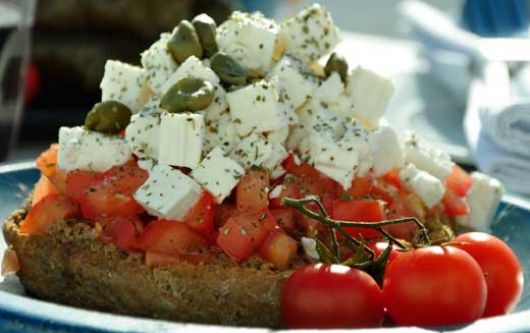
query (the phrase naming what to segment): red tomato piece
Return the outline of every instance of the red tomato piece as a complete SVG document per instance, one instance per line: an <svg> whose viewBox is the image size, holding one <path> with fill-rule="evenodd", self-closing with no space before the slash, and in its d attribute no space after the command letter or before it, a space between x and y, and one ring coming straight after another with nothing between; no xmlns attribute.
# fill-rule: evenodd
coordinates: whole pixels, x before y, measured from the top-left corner
<svg viewBox="0 0 530 333"><path fill-rule="evenodd" d="M56 195L60 194L59 192L46 176L42 175L39 180L36 184L33 193L32 206L36 205L38 202L49 195Z"/></svg>
<svg viewBox="0 0 530 333"><path fill-rule="evenodd" d="M300 186L294 182L292 178L286 178L286 179L282 186L282 190L279 196L270 200L270 208L279 208L284 207L282 203L282 198L288 198L299 199L303 197Z"/></svg>
<svg viewBox="0 0 530 333"><path fill-rule="evenodd" d="M507 314L515 308L522 294L523 288L523 275L521 265L517 257L507 244L493 235L479 232L473 232L460 235L456 237L451 245L463 250L472 256L477 262L481 268L484 274L487 286L487 298L486 307L482 317L488 317Z"/></svg>
<svg viewBox="0 0 530 333"><path fill-rule="evenodd" d="M65 193L66 189L66 172L61 170L57 168L57 158L58 154L59 146L58 144L52 144L49 149L45 151L38 157L36 161L36 165L43 175L45 175L60 193Z"/></svg>
<svg viewBox="0 0 530 333"><path fill-rule="evenodd" d="M136 202L133 197L134 192L144 183L148 176L146 171L134 165L128 163L123 165L113 167L101 175L101 179L88 188L78 199L81 209L83 217L90 219L95 219L103 217L126 217L139 214L144 211L143 207Z"/></svg>
<svg viewBox="0 0 530 333"><path fill-rule="evenodd" d="M99 181L102 177L101 173L86 171L75 170L67 173L66 182L66 195L76 200L82 197L90 189L92 185Z"/></svg>
<svg viewBox="0 0 530 333"><path fill-rule="evenodd" d="M267 261L272 263L276 269L284 270L289 267L290 260L296 256L297 248L297 242L292 238L280 230L271 231L260 248L260 256Z"/></svg>
<svg viewBox="0 0 530 333"><path fill-rule="evenodd" d="M204 235L209 235L215 230L214 225L214 212L213 208L214 204L214 199L212 195L206 191L203 191L200 197L197 202L186 214L183 219L183 220L188 226Z"/></svg>
<svg viewBox="0 0 530 333"><path fill-rule="evenodd" d="M269 201L268 200L268 191L270 184L270 180L268 172L261 170L250 170L241 179L236 188L236 206L238 210L255 212L264 210L268 208Z"/></svg>
<svg viewBox="0 0 530 333"><path fill-rule="evenodd" d="M337 184L336 189L336 193L339 198L341 198L347 195L354 199L359 199L370 194L372 190L373 186L373 177L372 173L368 173L363 177L356 178L352 180L351 186L348 190L344 190L340 184Z"/></svg>
<svg viewBox="0 0 530 333"><path fill-rule="evenodd" d="M444 211L448 216L453 217L464 216L469 214L470 210L465 197L460 197L451 190L447 189L444 195L443 199Z"/></svg>
<svg viewBox="0 0 530 333"><path fill-rule="evenodd" d="M51 225L58 222L74 217L78 216L78 209L77 205L65 196L57 194L52 194L43 198L31 208L25 219L20 226L20 231L24 233L33 234L39 234L44 233L47 228Z"/></svg>
<svg viewBox="0 0 530 333"><path fill-rule="evenodd" d="M358 222L379 222L385 220L385 216L383 206L381 202L377 200L353 200L349 201L337 200L332 203L331 215L335 220ZM354 237L375 238L381 236L379 232L375 230L367 228L349 227L345 227L344 230Z"/></svg>
<svg viewBox="0 0 530 333"><path fill-rule="evenodd" d="M479 265L470 255L463 251L452 247L431 246L401 253L395 258L386 270L383 283L383 297L389 316L396 324L406 326L436 326L458 324L474 321L481 317L486 304L487 292L485 279Z"/></svg>
<svg viewBox="0 0 530 333"><path fill-rule="evenodd" d="M132 250L137 248L138 237L143 232L143 222L137 217L123 218L125 217L114 217L96 221L95 223L99 225L102 229L101 236L102 240L113 244L120 249L125 250Z"/></svg>
<svg viewBox="0 0 530 333"><path fill-rule="evenodd" d="M206 239L182 222L163 220L159 220L148 223L138 241L138 248L146 251L150 251L169 255L182 256L192 256L203 257L205 261L209 258L208 243Z"/></svg>
<svg viewBox="0 0 530 333"><path fill-rule="evenodd" d="M278 228L275 220L271 213L266 211L255 213L245 213L229 218L223 227L219 230L219 234L217 238L217 245L222 248L224 252L236 261L242 261L249 258L261 245L271 231Z"/></svg>
<svg viewBox="0 0 530 333"><path fill-rule="evenodd" d="M271 213L274 217L278 226L283 230L287 232L290 232L294 230L296 226L294 215L295 212L292 209L288 208L275 208L270 210Z"/></svg>
<svg viewBox="0 0 530 333"><path fill-rule="evenodd" d="M460 167L457 165L455 165L452 170L451 174L447 177L446 182L446 188L451 191L456 195L461 197L465 197L472 186L473 181L470 175Z"/></svg>
<svg viewBox="0 0 530 333"><path fill-rule="evenodd" d="M223 203L218 205L214 205L214 223L216 228L220 228L221 227L226 223L229 218L237 215L237 209L234 204L227 203Z"/></svg>
<svg viewBox="0 0 530 333"><path fill-rule="evenodd" d="M360 328L377 327L381 325L384 313L381 291L374 279L365 272L352 268L340 265L329 265L318 263L320 264L307 265L300 268L291 275L284 285L281 298L282 320L285 326L289 328Z"/></svg>

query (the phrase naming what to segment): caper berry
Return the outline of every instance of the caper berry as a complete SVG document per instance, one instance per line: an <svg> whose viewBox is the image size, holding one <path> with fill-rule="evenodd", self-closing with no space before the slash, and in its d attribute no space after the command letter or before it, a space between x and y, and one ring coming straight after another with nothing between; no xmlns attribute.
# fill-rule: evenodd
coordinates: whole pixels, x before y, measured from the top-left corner
<svg viewBox="0 0 530 333"><path fill-rule="evenodd" d="M200 59L203 55L203 50L196 31L193 25L187 20L182 20L178 26L175 30L167 44L167 48L175 60L179 63L183 63L187 58L191 56L195 56Z"/></svg>
<svg viewBox="0 0 530 333"><path fill-rule="evenodd" d="M130 121L132 113L130 109L125 105L116 101L106 101L95 104L91 111L90 110L86 116L84 126L89 130L95 131L107 134L114 134L126 128Z"/></svg>
<svg viewBox="0 0 530 333"><path fill-rule="evenodd" d="M218 76L222 81L228 84L237 85L243 85L247 82L248 76L248 72L234 59L226 54L219 52L214 55L211 59L210 67Z"/></svg>
<svg viewBox="0 0 530 333"><path fill-rule="evenodd" d="M205 14L201 14L192 19L192 24L194 27L198 36L203 49L204 53L206 57L210 57L218 52L218 46L216 40L216 23L209 15Z"/></svg>
<svg viewBox="0 0 530 333"><path fill-rule="evenodd" d="M188 77L182 79L172 86L163 97L160 104L161 108L173 113L198 111L207 108L212 102L214 94L214 87L210 82L201 79Z"/></svg>
<svg viewBox="0 0 530 333"><path fill-rule="evenodd" d="M326 77L329 77L333 71L336 71L339 75L344 83L346 83L347 79L348 69L348 64L346 60L341 56L340 57L337 53L333 52L327 62L325 66L324 70Z"/></svg>

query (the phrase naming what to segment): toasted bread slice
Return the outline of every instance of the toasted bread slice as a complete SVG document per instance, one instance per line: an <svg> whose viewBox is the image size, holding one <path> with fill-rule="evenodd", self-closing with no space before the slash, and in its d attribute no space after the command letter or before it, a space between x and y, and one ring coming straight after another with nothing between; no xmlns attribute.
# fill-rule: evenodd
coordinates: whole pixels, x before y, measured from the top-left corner
<svg viewBox="0 0 530 333"><path fill-rule="evenodd" d="M4 223L3 230L6 241L17 253L20 263L19 277L29 294L47 300L73 306L122 314L191 322L232 325L278 327L280 323L280 294L282 285L291 272L274 270L260 263L239 265L221 255L211 263L198 265L183 262L164 268L151 268L145 265L142 254L124 252L109 244L100 243L95 230L82 221L64 221L51 226L45 235L28 235L19 232L19 225L27 213L27 206L12 214Z"/></svg>

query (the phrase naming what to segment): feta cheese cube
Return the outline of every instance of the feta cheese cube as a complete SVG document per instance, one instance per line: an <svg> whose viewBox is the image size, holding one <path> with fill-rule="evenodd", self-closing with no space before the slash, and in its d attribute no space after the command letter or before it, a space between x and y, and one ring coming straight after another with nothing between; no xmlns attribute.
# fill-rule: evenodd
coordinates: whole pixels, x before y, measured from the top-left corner
<svg viewBox="0 0 530 333"><path fill-rule="evenodd" d="M270 191L269 195L269 199L272 199L279 198L284 188L284 185L280 184L281 185L276 185L272 191Z"/></svg>
<svg viewBox="0 0 530 333"><path fill-rule="evenodd" d="M346 95L345 87L338 73L333 72L318 88L315 92L312 100L311 101L313 108L323 108L331 112L335 115L344 118L351 118L351 111L354 107L352 99Z"/></svg>
<svg viewBox="0 0 530 333"><path fill-rule="evenodd" d="M279 29L275 22L266 18L259 12L249 13L244 13L236 11L223 23L218 27L216 39L220 50L232 57L242 66L251 71L263 74L269 70L275 51L277 37Z"/></svg>
<svg viewBox="0 0 530 333"><path fill-rule="evenodd" d="M304 250L306 257L311 260L315 261L319 261L320 259L318 252L316 248L317 244L316 242L313 238L303 237L301 239L302 246Z"/></svg>
<svg viewBox="0 0 530 333"><path fill-rule="evenodd" d="M57 164L60 169L66 171L79 170L88 171L103 172L116 165L120 165L130 160L133 156L125 140L118 136L111 136L92 131L88 131L83 127L80 126L76 127L61 127L59 131L59 147Z"/></svg>
<svg viewBox="0 0 530 333"><path fill-rule="evenodd" d="M197 202L202 192L201 188L197 182L180 171L169 166L165 165L157 165L152 168L146 181L135 193L134 197L137 202L145 208L148 213L165 219L176 220L182 220L191 207Z"/></svg>
<svg viewBox="0 0 530 333"><path fill-rule="evenodd" d="M113 60L107 60L105 66L104 75L100 85L102 93L102 101L114 100L123 104L130 108L133 113L137 112L145 101L145 90L147 86L147 72L142 68Z"/></svg>
<svg viewBox="0 0 530 333"><path fill-rule="evenodd" d="M277 130L268 132L265 133L266 136L268 141L272 143L284 144L288 137L289 133L289 126L285 126Z"/></svg>
<svg viewBox="0 0 530 333"><path fill-rule="evenodd" d="M283 42L285 44L286 52L293 55L304 63L308 65L316 61L333 49L340 42L339 30L334 24L330 13L318 4L314 4L300 12L295 16L286 20L281 24L280 31L280 35Z"/></svg>
<svg viewBox="0 0 530 333"><path fill-rule="evenodd" d="M231 154L233 158L237 161L246 169L256 166L265 168L271 171L275 170L285 158L287 158L288 154L282 144L269 142L263 135L256 133L252 133L249 137L243 138Z"/></svg>
<svg viewBox="0 0 530 333"><path fill-rule="evenodd" d="M159 152L158 161L161 164L176 166L187 167L193 169L200 163L202 155L204 136L204 116L194 113L182 113L174 114L166 112L161 112Z"/></svg>
<svg viewBox="0 0 530 333"><path fill-rule="evenodd" d="M244 175L245 171L239 164L232 159L226 156L224 152L221 148L217 147L210 152L192 172L192 177L214 196L217 203L221 203L227 196L229 196L232 190L237 184L242 176Z"/></svg>
<svg viewBox="0 0 530 333"><path fill-rule="evenodd" d="M278 83L277 86L279 90L281 99L288 105L290 109L295 110L311 98L318 86L318 79L310 74L303 72L302 65L299 61L288 56L284 56L272 69L268 75L269 80L275 76Z"/></svg>
<svg viewBox="0 0 530 333"><path fill-rule="evenodd" d="M163 111L162 109L158 107L160 100L157 98L152 98L142 109L139 113L132 116L130 122L125 131L125 138L132 152L138 157L142 159L152 159L157 160L159 152L158 148L160 140L160 116Z"/></svg>
<svg viewBox="0 0 530 333"><path fill-rule="evenodd" d="M278 93L275 86L269 82L262 80L227 94L227 98L231 115L237 131L240 136L245 136L253 132L265 132L277 130L285 126L287 122L280 104Z"/></svg>
<svg viewBox="0 0 530 333"><path fill-rule="evenodd" d="M373 157L374 165L373 169L376 176L380 176L394 169L404 167L404 155L403 148L397 133L391 126L384 124L369 134L369 141L372 157Z"/></svg>
<svg viewBox="0 0 530 333"><path fill-rule="evenodd" d="M141 53L141 61L142 67L147 71L147 81L151 89L155 94L160 95L162 94L162 86L177 69L178 65L173 58L167 49L166 45L171 37L171 33L162 33L159 40L152 44L148 49Z"/></svg>
<svg viewBox="0 0 530 333"><path fill-rule="evenodd" d="M354 106L352 109L350 116L359 118L361 121L365 122L368 127L377 127L379 121L383 115L393 93L394 88L390 80L382 77L371 71L358 67L348 76L348 86L349 94Z"/></svg>
<svg viewBox="0 0 530 333"><path fill-rule="evenodd" d="M222 147L224 151L231 152L239 142L240 138L237 133L228 108L228 104L226 98L226 92L220 85L213 86L215 90L213 102L204 110L198 112L203 115L205 120L205 139L203 147L204 151L208 152L217 147Z"/></svg>
<svg viewBox="0 0 530 333"><path fill-rule="evenodd" d="M479 172L473 172L471 176L473 180L473 184L467 195L467 200L470 210L470 215L462 219L456 219L459 223L465 226L478 231L490 231L494 216L504 193L504 188L500 181L494 178Z"/></svg>
<svg viewBox="0 0 530 333"><path fill-rule="evenodd" d="M454 162L452 162L450 156L444 151L434 146L430 143L412 132L410 132L405 135L404 141L405 161L413 164L418 168L431 174L444 182L451 172L454 166Z"/></svg>
<svg viewBox="0 0 530 333"><path fill-rule="evenodd" d="M369 141L369 136L367 132L364 128L359 122L353 121L346 121L345 126L346 130L342 140L351 142L358 156L358 162L355 175L358 177L364 177L368 171L369 171L373 168L374 162L371 151Z"/></svg>
<svg viewBox="0 0 530 333"><path fill-rule="evenodd" d="M399 176L402 181L416 194L419 196L422 201L429 209L432 208L441 201L445 193L445 189L441 181L437 178L425 171L420 170L413 165L409 163L400 171Z"/></svg>
<svg viewBox="0 0 530 333"><path fill-rule="evenodd" d="M202 79L210 82L215 85L219 85L220 80L217 76L213 70L203 64L196 56L191 56L186 59L170 77L165 82L161 87L161 95L163 95L175 84L182 79L190 77L195 78Z"/></svg>
<svg viewBox="0 0 530 333"><path fill-rule="evenodd" d="M156 164L157 164L155 160L151 159L139 159L137 162L138 167L147 171L150 172Z"/></svg>

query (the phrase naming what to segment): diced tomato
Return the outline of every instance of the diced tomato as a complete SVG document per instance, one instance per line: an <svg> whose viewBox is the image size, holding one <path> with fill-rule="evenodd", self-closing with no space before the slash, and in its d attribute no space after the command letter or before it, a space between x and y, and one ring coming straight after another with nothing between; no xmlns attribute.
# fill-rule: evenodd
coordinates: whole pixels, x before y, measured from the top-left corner
<svg viewBox="0 0 530 333"><path fill-rule="evenodd" d="M147 251L155 252L163 254L178 256L192 256L198 259L202 257L206 262L209 258L208 243L206 239L182 222L163 220L158 220L150 223L146 226L138 241L138 248Z"/></svg>
<svg viewBox="0 0 530 333"><path fill-rule="evenodd" d="M382 202L378 200L353 200L349 201L337 200L333 202L331 213L332 218L343 221L362 222L379 222L385 220L385 216ZM362 236L365 238L370 238L381 237L380 233L373 229L353 227L345 227L344 230L353 237L358 237Z"/></svg>
<svg viewBox="0 0 530 333"><path fill-rule="evenodd" d="M66 195L76 200L83 196L91 187L94 184L99 181L102 177L101 173L86 171L75 170L67 173L66 184Z"/></svg>
<svg viewBox="0 0 530 333"><path fill-rule="evenodd" d="M414 217L421 220L424 219L427 212L420 198L412 193L400 193L387 208L386 215L387 219L395 219L407 217ZM414 237L418 229L416 225L412 222L406 222L408 223L403 223L385 226L384 229L397 238L403 239L411 241Z"/></svg>
<svg viewBox="0 0 530 333"><path fill-rule="evenodd" d="M280 230L275 230L270 233L264 242L260 249L260 256L267 261L272 263L277 269L284 270L288 268L291 259L296 256L297 248L297 242L292 238Z"/></svg>
<svg viewBox="0 0 530 333"><path fill-rule="evenodd" d="M46 176L42 175L39 180L36 184L33 193L32 206L36 205L38 202L49 195L56 195L60 194L53 184L52 184Z"/></svg>
<svg viewBox="0 0 530 333"><path fill-rule="evenodd" d="M256 212L264 210L268 208L268 191L270 184L269 174L265 171L261 170L250 170L241 179L236 188L236 206L238 210Z"/></svg>
<svg viewBox="0 0 530 333"><path fill-rule="evenodd" d="M41 199L41 200L31 208L25 219L20 226L20 231L24 233L35 234L44 233L48 226L61 221L74 217L78 215L78 209L77 205L65 196L58 194L51 194Z"/></svg>
<svg viewBox="0 0 530 333"><path fill-rule="evenodd" d="M212 195L207 191L203 191L199 199L195 205L187 212L183 219L183 220L188 226L206 236L210 234L214 231L214 199Z"/></svg>
<svg viewBox="0 0 530 333"><path fill-rule="evenodd" d="M291 174L298 177L303 176L311 177L313 178L317 178L321 175L320 172L310 165L306 163L301 163L297 164L294 155L290 154L287 159L285 159L282 163L283 168L285 169L287 173Z"/></svg>
<svg viewBox="0 0 530 333"><path fill-rule="evenodd" d="M96 221L95 223L100 225L102 229L101 237L103 241L112 243L117 247L123 250L134 250L137 246L138 238L143 230L143 222L137 217L131 217L127 218L121 217L113 217Z"/></svg>
<svg viewBox="0 0 530 333"><path fill-rule="evenodd" d="M217 238L217 245L222 248L225 253L236 261L241 261L249 258L261 245L271 231L278 228L275 220L271 213L267 211L260 212L244 213L228 219L224 226L219 230L219 234Z"/></svg>
<svg viewBox="0 0 530 333"><path fill-rule="evenodd" d="M279 208L284 207L282 204L282 198L290 198L299 199L303 197L301 190L299 185L294 183L291 178L287 178L282 186L282 190L279 196L270 200L270 207L275 208Z"/></svg>
<svg viewBox="0 0 530 333"><path fill-rule="evenodd" d="M66 172L57 168L57 158L58 154L59 146L58 144L52 144L49 149L45 151L37 158L36 163L37 168L41 171L42 174L46 176L59 192L65 193L66 189Z"/></svg>
<svg viewBox="0 0 530 333"><path fill-rule="evenodd" d="M372 190L373 184L373 177L372 173L368 173L363 177L356 178L352 180L351 187L345 191L341 185L337 183L336 189L336 193L339 198L341 198L347 195L354 199L359 199L365 196L369 195Z"/></svg>
<svg viewBox="0 0 530 333"><path fill-rule="evenodd" d="M447 189L443 198L444 210L447 215L451 217L464 216L469 214L470 210L465 197L461 197L456 194L451 190Z"/></svg>
<svg viewBox="0 0 530 333"><path fill-rule="evenodd" d="M113 167L101 175L101 179L94 183L80 196L78 200L80 204L83 217L90 219L94 219L102 217L126 217L139 214L144 211L143 207L136 202L132 196L137 189L144 183L148 176L147 171L129 163L123 165Z"/></svg>
<svg viewBox="0 0 530 333"><path fill-rule="evenodd" d="M451 173L446 180L446 188L451 191L458 196L462 197L466 196L468 192L472 186L473 181L469 174L460 167L456 165L453 168Z"/></svg>
<svg viewBox="0 0 530 333"><path fill-rule="evenodd" d="M385 174L380 177L380 181L381 181L388 184L393 186L401 190L405 188L405 187L399 176L400 169L394 169Z"/></svg>
<svg viewBox="0 0 530 333"><path fill-rule="evenodd" d="M294 215L294 211L290 208L275 208L270 210L271 213L274 217L278 226L283 230L286 232L290 232L294 230L296 226L295 223Z"/></svg>
<svg viewBox="0 0 530 333"><path fill-rule="evenodd" d="M221 203L223 204L215 205L214 208L214 223L216 228L220 228L221 227L226 223L229 218L237 215L237 210L235 205L234 204L226 203Z"/></svg>
<svg viewBox="0 0 530 333"><path fill-rule="evenodd" d="M301 163L297 166L293 155L291 154L282 164L286 171L294 177L294 183L298 185L303 196L311 194L322 196L326 194L335 193L335 189L337 184L334 180L328 177L320 172L312 166L306 163ZM288 177L286 177L286 181L288 181Z"/></svg>

